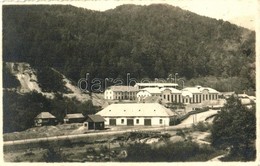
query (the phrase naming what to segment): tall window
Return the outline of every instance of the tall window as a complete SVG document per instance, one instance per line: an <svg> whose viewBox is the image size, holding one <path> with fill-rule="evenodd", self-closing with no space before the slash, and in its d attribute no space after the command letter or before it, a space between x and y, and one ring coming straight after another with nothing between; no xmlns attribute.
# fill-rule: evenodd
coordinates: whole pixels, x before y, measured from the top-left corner
<svg viewBox="0 0 260 166"><path fill-rule="evenodd" d="M163 119L159 119L159 124L162 124L163 123Z"/></svg>
<svg viewBox="0 0 260 166"><path fill-rule="evenodd" d="M121 124L124 124L124 119L121 119Z"/></svg>
<svg viewBox="0 0 260 166"><path fill-rule="evenodd" d="M139 119L136 119L136 124L139 124Z"/></svg>

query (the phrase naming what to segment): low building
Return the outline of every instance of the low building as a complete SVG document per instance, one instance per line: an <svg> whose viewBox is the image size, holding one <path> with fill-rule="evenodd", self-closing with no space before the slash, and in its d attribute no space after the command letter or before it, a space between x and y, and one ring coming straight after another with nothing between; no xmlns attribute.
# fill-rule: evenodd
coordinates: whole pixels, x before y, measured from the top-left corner
<svg viewBox="0 0 260 166"><path fill-rule="evenodd" d="M169 103L181 103L182 101L181 94L183 93L179 90L174 88L161 88L161 97L164 102Z"/></svg>
<svg viewBox="0 0 260 166"><path fill-rule="evenodd" d="M58 122L55 116L54 117L51 113L47 112L41 112L40 114L36 116L34 120L35 124L35 126L39 126L52 125L56 125Z"/></svg>
<svg viewBox="0 0 260 166"><path fill-rule="evenodd" d="M97 115L101 115L106 121L105 120L105 125L134 126L169 126L174 119L178 115L169 109L163 106L158 103L125 103L123 104L112 104L97 113Z"/></svg>
<svg viewBox="0 0 260 166"><path fill-rule="evenodd" d="M137 92L137 97L138 101L142 101L140 100L147 98L145 97L156 96L161 96L161 94L162 90L160 88L156 87L152 88L146 88L140 89L138 93Z"/></svg>
<svg viewBox="0 0 260 166"><path fill-rule="evenodd" d="M219 98L219 92L214 89L207 87L195 86L197 87L188 87L183 89L182 92L182 102L185 103L202 103L206 101L218 100Z"/></svg>
<svg viewBox="0 0 260 166"><path fill-rule="evenodd" d="M136 83L134 87L139 88L137 89L150 88L156 88L154 87L161 88L174 88L178 87L178 84L174 83Z"/></svg>
<svg viewBox="0 0 260 166"><path fill-rule="evenodd" d="M76 113L72 114L67 114L64 118L64 123L83 123L85 119L84 115L81 113Z"/></svg>
<svg viewBox="0 0 260 166"><path fill-rule="evenodd" d="M105 129L105 120L102 116L98 115L88 115L87 118L86 122L88 123L86 124L85 122L85 126L87 125L88 127L88 129L101 130Z"/></svg>
<svg viewBox="0 0 260 166"><path fill-rule="evenodd" d="M244 93L242 94L237 94L237 96L240 100L243 105L249 105L253 103L256 103L256 97L254 96L250 96Z"/></svg>
<svg viewBox="0 0 260 166"><path fill-rule="evenodd" d="M136 97L138 90L136 87L130 86L113 86L109 87L109 88L105 90L104 94L104 98L108 100L135 100L136 98Z"/></svg>

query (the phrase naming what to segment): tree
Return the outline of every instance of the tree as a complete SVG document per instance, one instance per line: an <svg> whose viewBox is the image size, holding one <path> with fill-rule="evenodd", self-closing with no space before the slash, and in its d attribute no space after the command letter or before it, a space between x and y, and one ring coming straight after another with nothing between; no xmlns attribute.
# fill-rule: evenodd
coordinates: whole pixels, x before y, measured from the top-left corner
<svg viewBox="0 0 260 166"><path fill-rule="evenodd" d="M48 146L47 149L46 153L43 155L43 160L46 162L61 162L65 160L63 158L59 147L57 148L56 149L50 146Z"/></svg>
<svg viewBox="0 0 260 166"><path fill-rule="evenodd" d="M3 88L16 88L21 85L20 84L20 83L16 77L11 73L10 68L9 70L7 66L4 62L3 67L3 72L2 70L3 78Z"/></svg>
<svg viewBox="0 0 260 166"><path fill-rule="evenodd" d="M5 5L3 9L3 61L9 61L28 62L31 66L41 68L46 66L56 69L75 82L90 72L90 77L103 79L107 77L118 78L124 76L129 72L138 80L148 77L151 79L164 77L174 72L178 72L182 77L187 79L212 76L221 78L236 77L244 82L239 84L235 80L236 86L230 86L240 90L255 89L255 32L245 29L223 21L199 16L172 6L164 5L152 5L143 7L130 5L124 5L108 11L100 12L77 8L72 6L53 5L49 6L41 5ZM46 69L37 80L44 91L64 91L59 76ZM228 91L229 82L223 82L219 78L218 83L222 86L221 90Z"/></svg>
<svg viewBox="0 0 260 166"><path fill-rule="evenodd" d="M221 110L215 117L213 121L212 131L212 145L217 148L230 148L230 152L228 156L229 160L239 160L246 161L255 159L255 150L256 128L255 106L249 109L242 105L239 99L233 96L227 100L227 102Z"/></svg>
<svg viewBox="0 0 260 166"><path fill-rule="evenodd" d="M65 83L62 79L63 79L62 75L59 73L58 73L49 67L45 67L38 69L38 71L37 76L39 84L43 91L50 92L66 92Z"/></svg>

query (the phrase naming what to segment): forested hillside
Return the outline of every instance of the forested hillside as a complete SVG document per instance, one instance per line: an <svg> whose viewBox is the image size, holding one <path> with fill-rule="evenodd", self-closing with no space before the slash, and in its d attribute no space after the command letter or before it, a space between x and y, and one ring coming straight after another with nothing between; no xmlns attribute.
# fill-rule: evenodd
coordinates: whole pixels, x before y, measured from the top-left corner
<svg viewBox="0 0 260 166"><path fill-rule="evenodd" d="M18 61L27 62L37 68L49 66L58 70L76 82L88 72L91 78L119 78L126 78L126 73L131 73L131 77L139 79L146 77L151 79L158 78L165 78L170 74L179 73L177 77L183 77L192 84L197 82L208 85L213 79L212 87L216 84L220 85L218 90L241 90L255 89L255 32L237 26L224 21L200 16L173 6L159 4L147 6L124 5L104 12L100 12L69 6L46 5L16 6L3 6L3 61ZM230 78L234 78L235 82L230 83ZM234 89L232 85L241 84ZM209 80L207 83L201 80Z"/></svg>

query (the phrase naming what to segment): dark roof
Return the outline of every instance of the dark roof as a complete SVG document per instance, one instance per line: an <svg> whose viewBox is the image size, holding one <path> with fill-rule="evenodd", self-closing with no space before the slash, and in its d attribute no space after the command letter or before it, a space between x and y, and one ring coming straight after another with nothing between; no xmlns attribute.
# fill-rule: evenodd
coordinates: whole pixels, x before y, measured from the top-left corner
<svg viewBox="0 0 260 166"><path fill-rule="evenodd" d="M89 122L104 122L105 120L102 116L98 115L88 115L88 117L86 121Z"/></svg>
<svg viewBox="0 0 260 166"><path fill-rule="evenodd" d="M112 86L107 89L110 89L113 91L120 92L138 92L139 91L138 88L131 86Z"/></svg>
<svg viewBox="0 0 260 166"><path fill-rule="evenodd" d="M81 118L86 118L81 114L83 113L76 113L74 114L67 114L64 118L64 119L68 119Z"/></svg>
<svg viewBox="0 0 260 166"><path fill-rule="evenodd" d="M42 112L34 119L55 119L56 117L51 114L52 113L46 112Z"/></svg>

